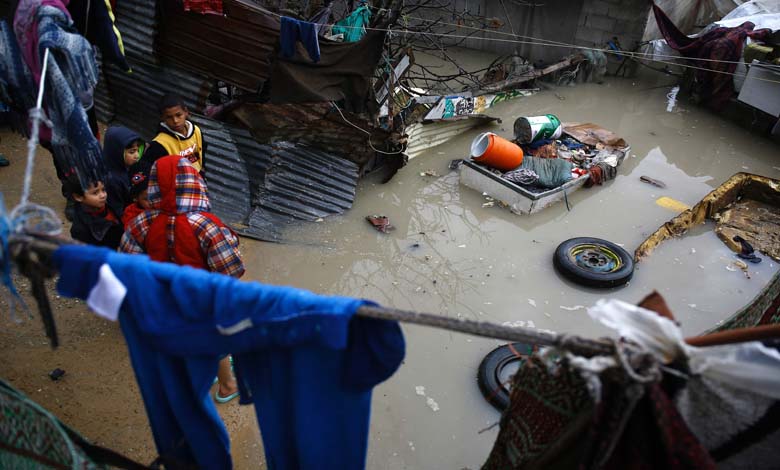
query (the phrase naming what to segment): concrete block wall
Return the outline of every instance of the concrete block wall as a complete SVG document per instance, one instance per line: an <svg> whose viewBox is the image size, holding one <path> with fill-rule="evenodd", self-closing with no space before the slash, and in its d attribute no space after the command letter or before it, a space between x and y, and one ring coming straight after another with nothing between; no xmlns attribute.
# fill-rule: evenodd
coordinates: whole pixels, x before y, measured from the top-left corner
<svg viewBox="0 0 780 470"><path fill-rule="evenodd" d="M651 3L646 0L584 0L575 36L576 45L603 48L612 37L617 37L623 48L630 50L641 40L650 12Z"/></svg>

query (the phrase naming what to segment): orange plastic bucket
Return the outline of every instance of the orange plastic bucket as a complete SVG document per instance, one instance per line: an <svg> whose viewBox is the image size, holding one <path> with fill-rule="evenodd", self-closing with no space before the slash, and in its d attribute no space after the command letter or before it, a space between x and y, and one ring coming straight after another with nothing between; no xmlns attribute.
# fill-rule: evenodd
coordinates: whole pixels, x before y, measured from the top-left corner
<svg viewBox="0 0 780 470"><path fill-rule="evenodd" d="M478 135L471 144L471 156L473 161L504 171L512 170L520 166L523 160L523 151L519 146L493 133L488 132Z"/></svg>

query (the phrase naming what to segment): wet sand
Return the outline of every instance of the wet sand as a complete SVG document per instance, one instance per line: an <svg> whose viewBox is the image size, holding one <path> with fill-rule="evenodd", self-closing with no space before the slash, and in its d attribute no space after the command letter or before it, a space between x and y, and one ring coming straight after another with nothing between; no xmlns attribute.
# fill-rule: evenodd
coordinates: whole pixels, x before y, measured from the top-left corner
<svg viewBox="0 0 780 470"><path fill-rule="evenodd" d="M347 214L290 231L288 238L309 243L273 244L242 240L248 279L309 289L319 292L369 298L388 306L592 336L606 333L575 306L589 306L605 296L635 302L654 289L661 291L688 335L702 332L746 304L779 268L769 260L750 266L750 278L727 268L735 257L710 231L698 230L684 239L668 241L638 266L630 285L604 292L583 288L562 279L552 268L552 252L562 240L579 236L601 237L623 245L629 252L675 213L655 203L663 195L691 205L737 171L780 177L778 146L704 110L679 102L672 112L667 112L666 88L651 88L661 83L610 78L605 83L563 87L500 104L489 113L503 119L502 124L475 129L412 160L393 180L383 186L370 176L361 181L355 205ZM500 416L480 395L475 378L480 359L500 342L416 326L404 326L407 342L407 359L397 374L375 389L368 463L371 469L478 468L489 452L498 428L480 433ZM62 350L49 352L38 319L15 325L3 314L0 335L0 374L92 439L146 461L154 452L118 326L94 318L79 305L57 300L57 317L62 330ZM619 134L633 146L614 181L569 195L570 212L562 202L532 216L517 216L500 207L482 207L486 200L480 193L460 185L457 173L446 168L451 159L466 157L472 138L487 129L509 138L515 116L554 113L564 121L593 121ZM262 456L252 410L232 404L221 407L228 418L237 468L257 468ZM0 149L14 160L12 167L0 169L0 186L9 202L15 202L20 191L23 141L4 132ZM55 176L45 152L40 152L33 199L62 209ZM397 229L389 234L378 233L363 218L370 214L386 214ZM52 382L45 375L56 366L69 371L64 381ZM663 190L638 181L643 174L666 182ZM438 412L429 407L427 397L437 402ZM429 169L442 176L420 176ZM425 386L425 396L416 393L416 386Z"/></svg>

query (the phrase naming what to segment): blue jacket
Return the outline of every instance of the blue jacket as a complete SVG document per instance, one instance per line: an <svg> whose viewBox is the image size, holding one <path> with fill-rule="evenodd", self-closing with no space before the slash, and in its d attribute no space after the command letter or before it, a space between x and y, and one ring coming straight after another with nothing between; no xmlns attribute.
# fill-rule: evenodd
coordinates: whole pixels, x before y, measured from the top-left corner
<svg viewBox="0 0 780 470"><path fill-rule="evenodd" d="M144 255L125 255L94 247L65 246L54 254L54 263L63 274L56 285L60 294L86 299L97 282L101 265L107 264L128 290L119 317L160 455L207 468L230 468L228 437L208 393L221 355L233 353L242 403L254 403L269 469L364 469L368 437L371 388L390 377L401 364L406 346L398 323L354 316L355 311L367 301L341 297L328 297L293 288L269 286L166 263L151 262Z"/></svg>

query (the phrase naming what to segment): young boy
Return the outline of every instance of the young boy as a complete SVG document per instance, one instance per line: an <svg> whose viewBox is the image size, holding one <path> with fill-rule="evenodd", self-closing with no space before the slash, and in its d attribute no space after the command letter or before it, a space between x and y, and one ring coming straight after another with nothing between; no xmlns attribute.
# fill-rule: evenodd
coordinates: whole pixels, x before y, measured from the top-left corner
<svg viewBox="0 0 780 470"><path fill-rule="evenodd" d="M72 238L89 244L103 246L116 250L119 245L124 231L120 220L121 214L114 204L110 203L103 182L96 182L84 190L77 176L73 173L68 176L66 182L67 189L75 203L74 208L72 226L70 232Z"/></svg>
<svg viewBox="0 0 780 470"><path fill-rule="evenodd" d="M238 236L217 217L211 213L205 182L188 159L173 154L158 159L152 166L148 182L148 200L150 208L131 220L122 238L119 251L126 253L146 253L153 260L191 266L240 278L245 270L238 249ZM220 362L218 374L219 387L215 393L215 400L224 403L238 396L237 385L232 375L229 357Z"/></svg>
<svg viewBox="0 0 780 470"><path fill-rule="evenodd" d="M148 187L150 167L146 161L139 161L129 168L129 178L130 184L129 195L133 202L129 205L125 207L122 217L122 224L126 229L130 222L137 216L146 210L151 208L148 199Z"/></svg>
<svg viewBox="0 0 780 470"><path fill-rule="evenodd" d="M161 120L159 124L158 133L149 146L145 158L152 163L163 156L174 155L186 157L199 173L203 174L203 157L206 145L203 141L200 128L189 121L189 112L181 97L175 94L167 94L162 97L159 106Z"/></svg>
<svg viewBox="0 0 780 470"><path fill-rule="evenodd" d="M116 126L108 129L105 133L103 151L108 171L106 186L108 193L118 200L123 208L133 202L129 193L130 187L129 168L138 162L143 154L145 145L143 140L136 132L124 127Z"/></svg>

